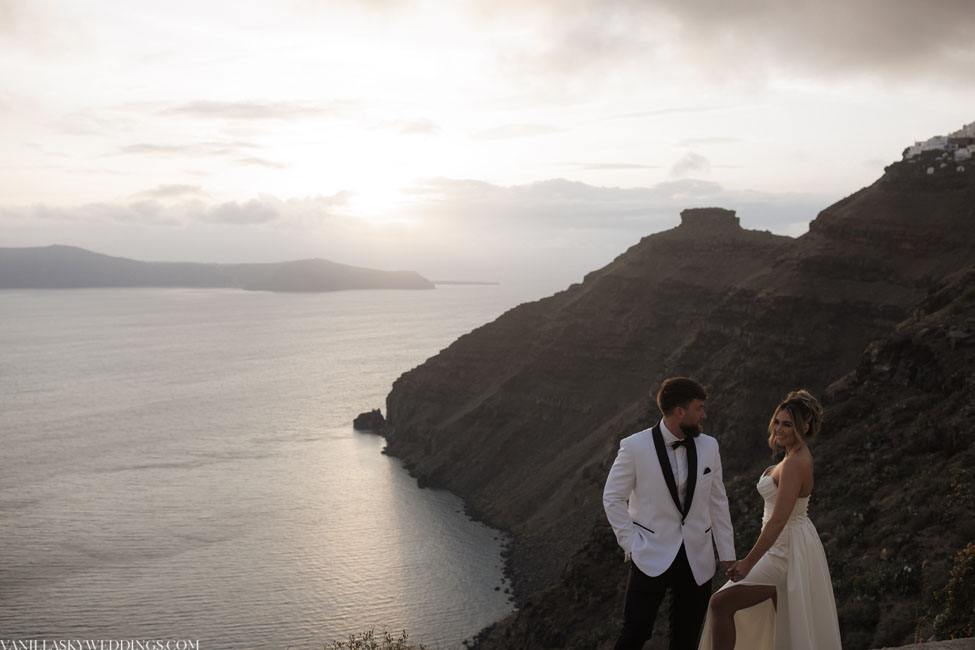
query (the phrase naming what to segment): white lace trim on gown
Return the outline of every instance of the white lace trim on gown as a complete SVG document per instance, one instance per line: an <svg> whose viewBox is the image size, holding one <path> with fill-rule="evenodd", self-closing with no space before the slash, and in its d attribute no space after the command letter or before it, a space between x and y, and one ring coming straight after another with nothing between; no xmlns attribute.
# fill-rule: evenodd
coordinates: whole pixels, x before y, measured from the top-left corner
<svg viewBox="0 0 975 650"><path fill-rule="evenodd" d="M775 586L777 593L777 610L769 600L735 613L736 650L840 650L841 644L835 604L826 557L818 534L807 514L809 497L798 498L788 522L776 541L745 578L737 583L727 582L722 591L737 584ZM765 502L763 525L770 519L778 488L767 471L760 477L757 487ZM699 650L712 650L710 614L703 629Z"/></svg>

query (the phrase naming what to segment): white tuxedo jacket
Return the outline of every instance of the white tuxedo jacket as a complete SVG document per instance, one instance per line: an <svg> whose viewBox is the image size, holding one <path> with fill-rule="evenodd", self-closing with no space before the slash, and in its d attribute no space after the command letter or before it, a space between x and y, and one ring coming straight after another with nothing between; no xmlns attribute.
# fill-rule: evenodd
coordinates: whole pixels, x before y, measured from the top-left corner
<svg viewBox="0 0 975 650"><path fill-rule="evenodd" d="M714 545L722 562L735 559L733 531L723 479L718 443L713 437L701 434L687 445L688 477L684 507L680 506L676 484L659 425L624 438L605 485L603 499L606 515L624 552L642 572L649 576L659 576L670 567L683 543L695 579L699 585L713 577L715 570Z"/></svg>

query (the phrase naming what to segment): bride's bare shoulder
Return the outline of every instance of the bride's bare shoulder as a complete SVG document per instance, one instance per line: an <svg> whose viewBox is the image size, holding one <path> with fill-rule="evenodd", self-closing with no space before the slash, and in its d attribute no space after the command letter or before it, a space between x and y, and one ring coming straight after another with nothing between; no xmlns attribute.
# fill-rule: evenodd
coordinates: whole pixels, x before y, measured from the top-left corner
<svg viewBox="0 0 975 650"><path fill-rule="evenodd" d="M806 448L790 457L786 458L782 464L782 471L793 475L808 476L812 474L813 470L813 458L810 452Z"/></svg>

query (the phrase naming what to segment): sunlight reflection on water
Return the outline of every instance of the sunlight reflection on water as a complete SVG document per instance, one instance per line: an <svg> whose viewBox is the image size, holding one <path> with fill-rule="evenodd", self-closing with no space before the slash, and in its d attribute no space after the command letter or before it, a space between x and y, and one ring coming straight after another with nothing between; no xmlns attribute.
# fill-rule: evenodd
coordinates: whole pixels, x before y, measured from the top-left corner
<svg viewBox="0 0 975 650"><path fill-rule="evenodd" d="M393 380L469 330L496 317L517 300L497 287L457 287L424 292L352 292L304 295L215 290L0 291L0 395L4 411L0 513L0 628L5 638L195 638L206 648L311 648L371 627L408 630L414 640L451 648L511 610L503 590L500 534L465 518L460 500L444 491L419 490L397 461L381 454L382 438L353 432L350 422L357 413L382 405Z"/></svg>

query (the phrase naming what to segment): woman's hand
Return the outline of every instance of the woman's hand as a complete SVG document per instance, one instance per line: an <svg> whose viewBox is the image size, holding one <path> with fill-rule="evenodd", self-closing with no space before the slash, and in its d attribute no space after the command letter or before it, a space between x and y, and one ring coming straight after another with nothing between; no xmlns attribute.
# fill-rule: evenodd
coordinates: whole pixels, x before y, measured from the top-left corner
<svg viewBox="0 0 975 650"><path fill-rule="evenodd" d="M738 582L747 576L750 572L754 565L754 563L745 558L746 559L739 560L733 568L729 571L729 576L733 582Z"/></svg>

